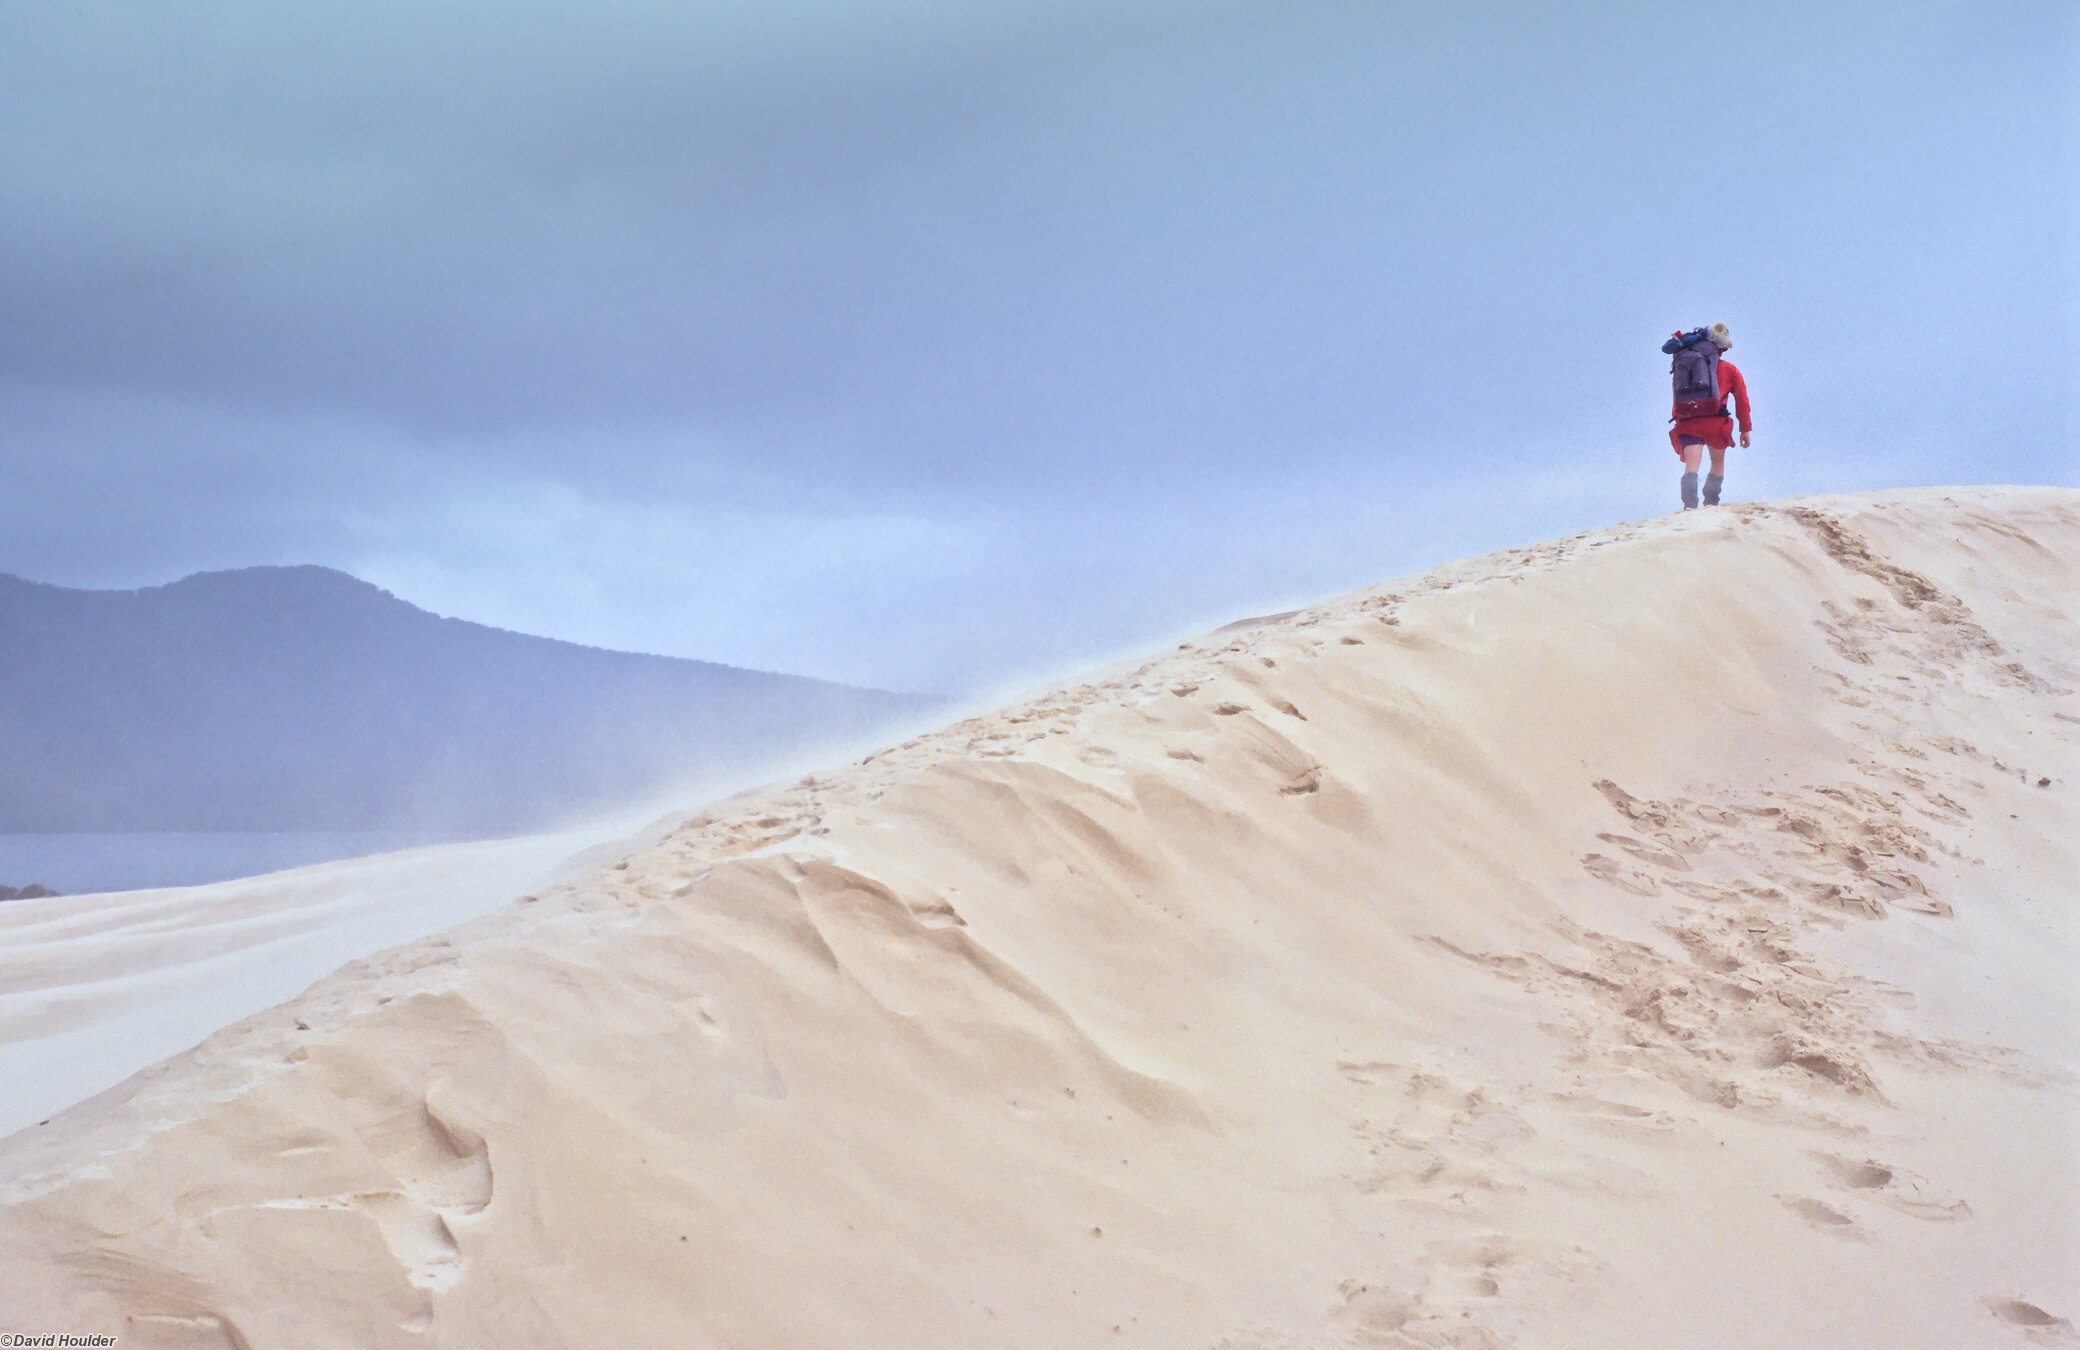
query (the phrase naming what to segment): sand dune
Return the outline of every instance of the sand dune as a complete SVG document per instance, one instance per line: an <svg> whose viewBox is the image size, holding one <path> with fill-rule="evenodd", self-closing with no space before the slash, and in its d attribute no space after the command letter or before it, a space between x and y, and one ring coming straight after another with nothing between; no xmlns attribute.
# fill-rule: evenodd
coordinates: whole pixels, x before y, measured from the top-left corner
<svg viewBox="0 0 2080 1350"><path fill-rule="evenodd" d="M1445 1346L2080 1345L2080 924L2080 492L1974 488L1833 498L1687 514L1500 554L1258 622L683 821L533 901L371 959L0 1145L0 1331L105 1331L127 1346Z"/></svg>
<svg viewBox="0 0 2080 1350"><path fill-rule="evenodd" d="M511 903L518 896L581 863L596 834L573 832L511 840L431 847L330 863L213 885L0 903L0 1083L0 1135L23 1128L197 1042L220 1027L292 997L349 958L419 938Z"/></svg>

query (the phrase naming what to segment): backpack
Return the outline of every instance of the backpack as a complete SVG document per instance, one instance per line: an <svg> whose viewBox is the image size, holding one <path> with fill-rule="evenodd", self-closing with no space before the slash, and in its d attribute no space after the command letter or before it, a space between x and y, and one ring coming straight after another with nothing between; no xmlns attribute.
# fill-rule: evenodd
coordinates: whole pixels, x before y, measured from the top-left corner
<svg viewBox="0 0 2080 1350"><path fill-rule="evenodd" d="M1701 416L1725 415L1726 411L1718 387L1719 348L1709 340L1706 329L1698 328L1687 332L1678 332L1662 345L1662 351L1672 356L1671 372L1674 409L1672 420Z"/></svg>

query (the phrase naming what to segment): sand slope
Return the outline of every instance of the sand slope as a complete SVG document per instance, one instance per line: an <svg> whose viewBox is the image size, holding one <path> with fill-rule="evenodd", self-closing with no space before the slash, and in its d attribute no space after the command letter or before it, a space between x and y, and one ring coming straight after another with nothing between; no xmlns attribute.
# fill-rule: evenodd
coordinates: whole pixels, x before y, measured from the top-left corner
<svg viewBox="0 0 2080 1350"><path fill-rule="evenodd" d="M23 1128L201 1040L221 1026L292 997L351 957L409 941L509 904L524 892L578 864L597 837L589 831L435 847L321 864L205 886L56 897L0 904L0 1083L0 1135Z"/></svg>
<svg viewBox="0 0 2080 1350"><path fill-rule="evenodd" d="M700 816L540 900L373 959L0 1146L0 1330L105 1330L129 1346L1436 1346L2073 1345L2080 1308L2080 885L2080 492L1972 488L1695 512L1485 558L1255 624Z"/></svg>

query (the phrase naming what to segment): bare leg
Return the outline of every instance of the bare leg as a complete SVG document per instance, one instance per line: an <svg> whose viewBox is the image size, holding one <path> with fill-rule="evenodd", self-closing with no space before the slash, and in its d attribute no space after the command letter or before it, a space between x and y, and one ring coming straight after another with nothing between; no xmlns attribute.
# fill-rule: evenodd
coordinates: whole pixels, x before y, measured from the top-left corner
<svg viewBox="0 0 2080 1350"><path fill-rule="evenodd" d="M1708 506L1717 506L1720 501L1726 452L1725 448L1712 448L1710 457L1711 463L1710 472L1704 481L1703 503Z"/></svg>
<svg viewBox="0 0 2080 1350"><path fill-rule="evenodd" d="M1704 447L1695 444L1683 445L1681 452L1685 471L1680 484L1682 507L1687 510L1697 506L1697 472Z"/></svg>

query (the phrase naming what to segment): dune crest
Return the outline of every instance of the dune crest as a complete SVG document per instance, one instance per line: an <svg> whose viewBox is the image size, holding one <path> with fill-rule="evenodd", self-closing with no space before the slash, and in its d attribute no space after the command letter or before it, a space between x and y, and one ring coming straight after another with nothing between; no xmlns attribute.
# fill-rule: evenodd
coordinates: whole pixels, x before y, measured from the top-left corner
<svg viewBox="0 0 2080 1350"><path fill-rule="evenodd" d="M0 1331L105 1332L129 1346L1147 1346L2072 1345L2080 1301L2080 985L2080 492L1954 488L1694 512L1498 554L1216 633L1154 659L693 816L602 869L470 926L369 958L0 1146Z"/></svg>

